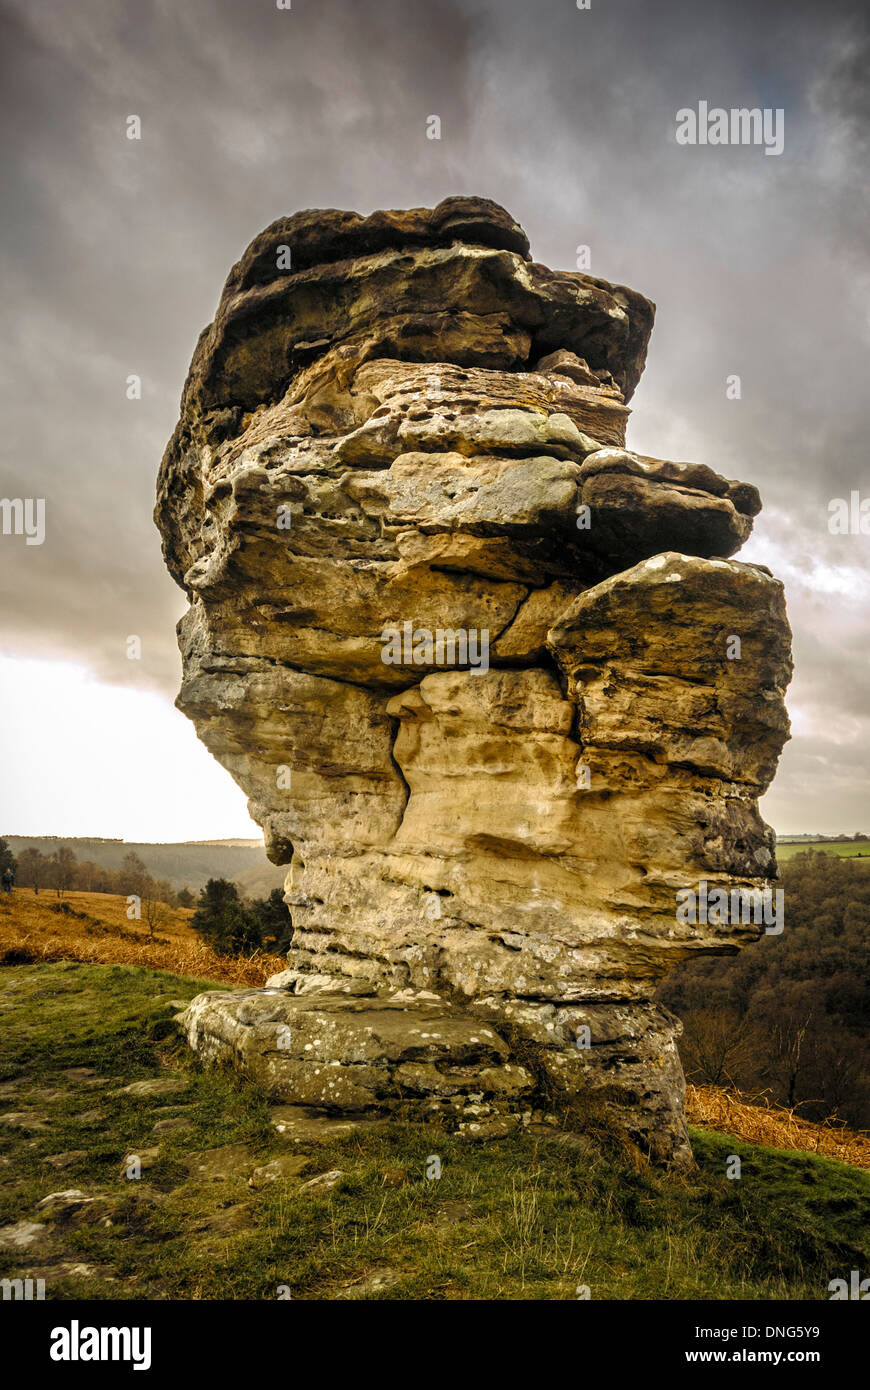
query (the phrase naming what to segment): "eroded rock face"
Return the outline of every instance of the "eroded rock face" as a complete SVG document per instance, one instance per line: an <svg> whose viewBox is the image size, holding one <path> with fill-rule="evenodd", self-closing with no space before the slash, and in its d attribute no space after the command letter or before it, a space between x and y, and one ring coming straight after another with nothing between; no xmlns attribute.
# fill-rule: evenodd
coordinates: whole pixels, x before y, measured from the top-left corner
<svg viewBox="0 0 870 1390"><path fill-rule="evenodd" d="M509 1047L493 1029L464 1009L452 1007L434 993L410 990L389 992L363 986L319 987L308 977L303 990L293 993L274 984L268 989L236 992L215 991L198 996L186 1010L185 1025L193 1046L209 1061L241 1061L245 1071L270 1096L321 1109L355 1113L412 1111L429 1119L445 1120L461 1130L486 1124L501 1134L520 1124L523 1105L528 1113L535 1097L535 1079L524 1067L510 1061Z"/></svg>
<svg viewBox="0 0 870 1390"><path fill-rule="evenodd" d="M438 1112L456 1056L412 1032L420 998L445 1026L494 1029L499 1059L466 1058L467 1073L510 1067L524 1084L485 1092L484 1114L528 1113L537 1090L567 1094L590 1085L618 1106L628 1130L658 1156L688 1158L675 1020L652 1002L661 975L693 951L729 951L760 934L759 922L680 922L676 894L697 883L761 889L775 873L773 837L756 810L789 731L782 698L792 670L782 587L764 568L732 561L761 505L756 490L701 465L648 459L625 448L627 403L643 369L654 307L633 290L531 263L526 236L504 210L484 200L453 198L431 211L296 214L262 232L230 274L213 324L201 334L160 476L156 514L168 566L191 600L179 631L185 671L179 702L205 743L245 790L274 862L289 864L286 892L295 930L281 1002L289 1018L369 1018L360 1028L405 1030L405 1049L381 1050L363 1109L396 1095L396 1068L417 1067L421 1107ZM331 1104L271 1049L265 1018L237 996L189 1009L189 1038L202 1052L236 1056L286 1099ZM353 1047L346 1036L330 1061L352 1073ZM524 1068L512 1062L503 1037L522 1040Z"/></svg>

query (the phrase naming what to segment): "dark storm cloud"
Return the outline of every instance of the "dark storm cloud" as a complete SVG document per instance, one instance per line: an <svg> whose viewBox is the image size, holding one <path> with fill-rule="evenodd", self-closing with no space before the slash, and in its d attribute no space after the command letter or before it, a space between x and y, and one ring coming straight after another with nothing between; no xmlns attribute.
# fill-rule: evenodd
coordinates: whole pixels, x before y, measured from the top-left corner
<svg viewBox="0 0 870 1390"><path fill-rule="evenodd" d="M5 8L3 277L6 320L2 365L7 386L1 495L47 497L47 539L41 548L2 538L6 651L74 656L111 681L151 682L174 694L180 672L172 628L184 601L164 572L150 515L154 478L197 334L210 318L228 269L263 225L296 208L431 205L450 192L479 193L502 201L527 229L536 259L572 269L578 243L591 247L593 273L629 283L658 302L657 325L629 436L636 448L667 457L695 458L758 484L768 505L746 554L785 574L799 662L792 702L813 725L789 747L781 777L794 799L790 828L800 827L799 787L834 818L844 795L838 725L866 734L867 537L832 537L827 530L827 500L870 485L866 458L870 264L867 245L868 35L864 4L598 2L582 13L571 0L296 0L287 12L264 0L14 1ZM712 105L783 107L785 151L769 158L758 148L681 148L674 140L675 112L704 99ZM807 762L801 739L824 739L825 710L831 734L829 781L817 747ZM853 751L853 788L866 789L869 753ZM144 638L142 663L125 661L124 639L133 632ZM125 117L142 117L142 142L125 140ZM739 373L744 397L726 401L725 376ZM124 398L130 373L143 377L143 400ZM444 138L426 141L425 119L439 114Z"/></svg>

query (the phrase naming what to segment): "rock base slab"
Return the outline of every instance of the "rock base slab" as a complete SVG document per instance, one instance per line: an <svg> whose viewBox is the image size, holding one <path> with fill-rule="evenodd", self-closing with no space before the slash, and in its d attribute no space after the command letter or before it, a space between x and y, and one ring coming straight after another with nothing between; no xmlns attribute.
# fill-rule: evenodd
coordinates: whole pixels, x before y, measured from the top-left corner
<svg viewBox="0 0 870 1390"><path fill-rule="evenodd" d="M438 1123L471 1139L497 1138L529 1124L557 1127L567 1118L559 1101L583 1093L614 1106L622 1125L643 1150L681 1166L693 1161L682 1116L683 1084L674 1039L680 1025L663 1011L651 1011L640 1028L636 1010L612 1018L606 1058L558 1042L540 1018L536 1030L528 1020L501 1020L505 1033L522 1036L522 1060L482 1010L459 1008L426 991L378 991L356 984L344 989L310 988L298 995L279 985L253 990L207 992L196 997L178 1020L191 1047L206 1064L231 1064L259 1085L271 1100L329 1117L368 1123L380 1116Z"/></svg>
<svg viewBox="0 0 870 1390"><path fill-rule="evenodd" d="M272 1099L338 1113L399 1113L422 1119L443 1119L453 1127L512 1116L518 1124L523 1111L531 1113L535 1081L528 1070L511 1061L507 1044L486 1022L423 991L365 995L321 989L297 996L280 988L232 992L214 991L195 997L180 1021L191 1047L207 1062L230 1062L259 1084Z"/></svg>

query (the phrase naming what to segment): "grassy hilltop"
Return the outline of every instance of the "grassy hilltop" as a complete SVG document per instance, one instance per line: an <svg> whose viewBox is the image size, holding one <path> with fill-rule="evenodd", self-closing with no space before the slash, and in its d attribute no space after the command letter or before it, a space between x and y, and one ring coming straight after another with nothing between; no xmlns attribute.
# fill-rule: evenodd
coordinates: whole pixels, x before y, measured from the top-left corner
<svg viewBox="0 0 870 1390"><path fill-rule="evenodd" d="M18 889L0 899L0 1011L4 1041L0 1075L0 1278L44 1278L47 1298L276 1298L279 1287L296 1299L577 1299L587 1288L592 1299L827 1299L829 1282L870 1263L866 1224L870 1179L870 1137L799 1118L794 1110L744 1104L732 1087L703 1076L686 1094L698 1171L680 1176L653 1170L631 1149L606 1138L528 1132L484 1145L458 1139L433 1126L331 1121L292 1106L275 1106L235 1075L202 1070L177 1033L173 1018L182 1003L204 988L259 985L285 962L278 956L220 956L190 929L191 909L169 908L154 931L128 918L121 894ZM786 940L764 939L734 960L711 961L682 981L688 1038L719 1039L728 1067L771 1051L752 1031L796 998L799 1031L810 997L845 1049L861 999L848 964L870 916L862 867L811 855L787 867L795 903ZM735 1155L742 1161L740 1178L726 1176ZM141 1164L140 1177L128 1176L133 1154ZM788 1016L773 1018L785 1038ZM441 1177L426 1177L437 1157Z"/></svg>
<svg viewBox="0 0 870 1390"><path fill-rule="evenodd" d="M598 1149L590 1141L552 1142L528 1134L482 1145L460 1141L431 1126L373 1123L355 1132L301 1123L294 1107L271 1107L257 1091L230 1075L200 1071L173 1033L171 1014L207 983L140 967L58 963L7 968L0 978L5 1045L1 1076L0 1276L45 1277L48 1297L275 1299L280 1285L295 1299L577 1299L586 1287L592 1299L828 1298L828 1281L869 1262L864 1213L870 1188L866 1171L808 1154L762 1148L711 1131L693 1130L698 1171L681 1177L655 1172L615 1149ZM725 1166L733 1153L742 1157L742 1178L729 1181ZM127 1177L133 1153L141 1160L141 1178ZM441 1177L427 1179L433 1156L440 1160ZM29 1244L9 1245L10 1229Z"/></svg>

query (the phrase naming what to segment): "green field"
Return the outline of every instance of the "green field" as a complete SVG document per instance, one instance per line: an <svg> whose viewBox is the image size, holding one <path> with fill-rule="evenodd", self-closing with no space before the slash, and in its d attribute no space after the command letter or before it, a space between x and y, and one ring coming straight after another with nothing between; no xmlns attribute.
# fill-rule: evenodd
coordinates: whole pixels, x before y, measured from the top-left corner
<svg viewBox="0 0 870 1390"><path fill-rule="evenodd" d="M870 841L837 840L839 841L802 841L798 842L778 841L776 849L777 860L782 864L801 852L810 850L847 858L863 858L870 862Z"/></svg>
<svg viewBox="0 0 870 1390"><path fill-rule="evenodd" d="M57 963L0 970L4 1054L0 1066L0 1277L45 1278L47 1298L376 1300L829 1299L829 1281L870 1265L865 1214L870 1188L867 1172L806 1153L763 1148L710 1131L692 1130L697 1170L671 1175L579 1134L572 1143L525 1133L482 1144L465 1142L435 1126L392 1122L347 1134L285 1134L265 1096L230 1073L200 1070L173 1027L176 1004L201 990L202 982L140 968ZM743 1160L740 1181L725 1176L732 1153ZM141 1177L130 1179L128 1155L141 1156ZM442 1167L437 1181L427 1175L434 1154Z"/></svg>

